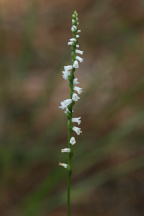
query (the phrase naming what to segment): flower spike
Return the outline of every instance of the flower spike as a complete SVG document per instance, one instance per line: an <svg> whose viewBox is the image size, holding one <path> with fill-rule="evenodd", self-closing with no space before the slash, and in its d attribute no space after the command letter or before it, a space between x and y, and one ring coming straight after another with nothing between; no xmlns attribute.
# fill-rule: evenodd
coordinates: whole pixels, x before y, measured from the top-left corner
<svg viewBox="0 0 144 216"><path fill-rule="evenodd" d="M68 120L68 144L67 148L60 149L62 153L68 153L68 164L59 162L59 165L67 169L68 173L68 194L67 198L68 202L68 215L70 215L70 188L71 168L71 159L73 155L73 145L76 144L76 140L74 136L72 136L73 131L78 135L82 134L81 128L72 125L76 122L79 126L81 123L81 117L73 118L73 107L76 102L81 98L79 96L82 92L82 88L81 88L77 86L79 83L78 78L75 78L75 73L77 68L78 70L79 66L79 63L83 62L83 58L82 58L78 55L83 55L83 51L79 50L79 43L78 45L79 37L79 33L82 31L78 29L79 22L78 21L78 14L75 10L72 16L72 27L71 25L72 39L71 37L67 45L70 45L72 50L71 57L72 55L72 60L70 65L64 66L64 70L62 72L62 76L65 80L69 80L70 92L70 98L65 100L61 102L59 108L60 108L65 111L63 112L65 113Z"/></svg>

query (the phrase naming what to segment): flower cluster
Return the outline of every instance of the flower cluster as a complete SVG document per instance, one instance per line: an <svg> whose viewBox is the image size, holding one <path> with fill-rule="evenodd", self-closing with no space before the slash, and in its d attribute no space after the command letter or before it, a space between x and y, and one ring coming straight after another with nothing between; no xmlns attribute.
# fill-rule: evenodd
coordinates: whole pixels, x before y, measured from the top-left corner
<svg viewBox="0 0 144 216"><path fill-rule="evenodd" d="M78 101L80 98L79 96L82 92L82 88L81 88L75 85L79 84L78 80L79 79L74 77L74 73L77 68L79 68L79 62L83 62L83 58L78 55L83 55L83 51L79 50L78 40L79 36L78 33L80 33L82 31L77 29L79 24L78 19L78 12L77 14L76 10L72 16L72 25L71 30L73 34L73 36L68 43L68 45L71 45L72 49L72 65L70 65L64 66L64 70L62 72L62 76L65 80L69 80L70 92L70 98L65 100L61 102L60 108L66 113L68 120L68 148L65 148L60 151L62 152L66 152L70 154L71 154L72 150L71 149L71 145L73 145L77 142L76 141L75 137L71 136L71 135L73 131L78 135L79 135L82 133L81 128L80 128L76 126L72 126L72 123L77 123L79 126L81 122L81 117L76 118L72 118L73 106L77 100ZM66 168L70 167L70 164L59 163L59 165L64 166L62 167Z"/></svg>

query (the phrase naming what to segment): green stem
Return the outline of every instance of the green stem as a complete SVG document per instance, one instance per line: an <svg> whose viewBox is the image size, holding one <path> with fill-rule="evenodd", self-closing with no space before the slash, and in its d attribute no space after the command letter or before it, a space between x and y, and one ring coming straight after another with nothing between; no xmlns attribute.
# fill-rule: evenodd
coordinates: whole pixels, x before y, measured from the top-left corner
<svg viewBox="0 0 144 216"><path fill-rule="evenodd" d="M67 192L67 204L68 212L68 216L70 216L70 187L71 173L71 153L69 153L68 156L68 164L70 168L70 170L68 170L68 177ZM68 122L68 148L71 148L70 144L70 140L72 131L72 122L71 118Z"/></svg>

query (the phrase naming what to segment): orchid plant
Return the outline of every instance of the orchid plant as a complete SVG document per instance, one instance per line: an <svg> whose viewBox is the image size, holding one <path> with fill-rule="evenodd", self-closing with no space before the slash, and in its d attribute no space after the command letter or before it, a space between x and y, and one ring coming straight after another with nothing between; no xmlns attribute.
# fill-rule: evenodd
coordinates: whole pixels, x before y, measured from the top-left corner
<svg viewBox="0 0 144 216"><path fill-rule="evenodd" d="M68 173L67 195L67 196L68 216L70 216L70 190L71 170L71 159L73 155L72 145L76 144L76 140L74 136L72 136L73 131L78 135L82 134L81 128L72 125L72 123L77 123L79 126L81 122L81 117L73 118L73 107L76 101L77 101L81 98L77 95L80 95L82 92L82 88L81 88L75 85L79 84L78 80L79 79L74 77L75 71L79 66L79 62L83 62L83 58L82 58L78 55L83 55L83 51L79 50L78 40L79 36L78 34L82 31L77 29L79 24L78 19L78 14L75 10L72 16L72 25L71 30L73 34L73 36L68 43L68 45L71 45L72 51L72 65L70 65L64 66L64 71L62 71L62 75L65 80L69 80L70 94L70 98L65 100L61 102L61 106L58 108L61 108L65 112L68 119L68 147L60 150L63 153L68 153L68 163L60 163L59 161L59 165L67 169Z"/></svg>

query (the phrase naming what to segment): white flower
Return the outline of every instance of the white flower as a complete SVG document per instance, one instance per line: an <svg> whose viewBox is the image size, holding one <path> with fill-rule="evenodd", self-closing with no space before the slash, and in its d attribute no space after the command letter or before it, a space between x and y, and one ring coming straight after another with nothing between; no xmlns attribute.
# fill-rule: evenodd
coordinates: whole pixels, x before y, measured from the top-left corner
<svg viewBox="0 0 144 216"><path fill-rule="evenodd" d="M77 30L77 28L74 24L71 28L71 30L72 32L76 30Z"/></svg>
<svg viewBox="0 0 144 216"><path fill-rule="evenodd" d="M76 51L75 52L79 54L83 55L83 51L76 49Z"/></svg>
<svg viewBox="0 0 144 216"><path fill-rule="evenodd" d="M81 128L75 126L71 129L76 132L77 135L81 135L79 134L82 133Z"/></svg>
<svg viewBox="0 0 144 216"><path fill-rule="evenodd" d="M72 23L76 22L74 21L76 20L72 19Z"/></svg>
<svg viewBox="0 0 144 216"><path fill-rule="evenodd" d="M69 112L70 113L69 109L67 107L66 110L63 112L65 113Z"/></svg>
<svg viewBox="0 0 144 216"><path fill-rule="evenodd" d="M78 56L76 56L76 59L80 61L81 62L83 62L83 58L82 58Z"/></svg>
<svg viewBox="0 0 144 216"><path fill-rule="evenodd" d="M79 68L78 61L76 59L73 64L74 69L75 68Z"/></svg>
<svg viewBox="0 0 144 216"><path fill-rule="evenodd" d="M79 38L79 35L76 35L76 38Z"/></svg>
<svg viewBox="0 0 144 216"><path fill-rule="evenodd" d="M64 167L65 168L69 167L68 166L67 164L59 162L59 165Z"/></svg>
<svg viewBox="0 0 144 216"><path fill-rule="evenodd" d="M82 31L80 30L76 31L79 33Z"/></svg>
<svg viewBox="0 0 144 216"><path fill-rule="evenodd" d="M79 126L81 122L81 117L77 117L79 118L72 118L72 122L75 123L75 122L78 123Z"/></svg>
<svg viewBox="0 0 144 216"><path fill-rule="evenodd" d="M75 137L71 137L70 142L71 145L74 145L76 142Z"/></svg>
<svg viewBox="0 0 144 216"><path fill-rule="evenodd" d="M72 99L67 99L61 102L61 106L59 108L63 109L62 110L66 108L68 108L66 107L72 103Z"/></svg>
<svg viewBox="0 0 144 216"><path fill-rule="evenodd" d="M65 153L65 152L68 153L70 152L70 148L65 148L60 150L62 151L60 152Z"/></svg>
<svg viewBox="0 0 144 216"><path fill-rule="evenodd" d="M72 65L67 65L69 66L64 66L64 69L67 70L71 70L73 68Z"/></svg>
<svg viewBox="0 0 144 216"><path fill-rule="evenodd" d="M65 80L68 80L68 78L70 75L70 71L62 71L63 75L62 75Z"/></svg>
<svg viewBox="0 0 144 216"><path fill-rule="evenodd" d="M70 113L69 109L67 107L66 110L63 112L65 113L69 112ZM73 109L72 112L74 112Z"/></svg>
<svg viewBox="0 0 144 216"><path fill-rule="evenodd" d="M73 89L76 91L77 91L78 94L81 94L82 92L82 88L76 86L75 85Z"/></svg>
<svg viewBox="0 0 144 216"><path fill-rule="evenodd" d="M74 78L73 81L74 86L75 85L79 84L78 79L79 78Z"/></svg>
<svg viewBox="0 0 144 216"><path fill-rule="evenodd" d="M79 45L77 43L76 47L79 48Z"/></svg>
<svg viewBox="0 0 144 216"><path fill-rule="evenodd" d="M73 93L72 98L73 101L77 101L81 98L75 93Z"/></svg>
<svg viewBox="0 0 144 216"><path fill-rule="evenodd" d="M68 42L68 45L73 45L73 42Z"/></svg>
<svg viewBox="0 0 144 216"><path fill-rule="evenodd" d="M76 30L77 30L77 26L73 25L72 27Z"/></svg>
<svg viewBox="0 0 144 216"><path fill-rule="evenodd" d="M70 41L71 42L76 42L76 39L75 38L71 38Z"/></svg>
<svg viewBox="0 0 144 216"><path fill-rule="evenodd" d="M72 25L71 30L72 32L75 31L74 27Z"/></svg>
<svg viewBox="0 0 144 216"><path fill-rule="evenodd" d="M75 29L72 25L71 30L73 33L75 30Z"/></svg>

